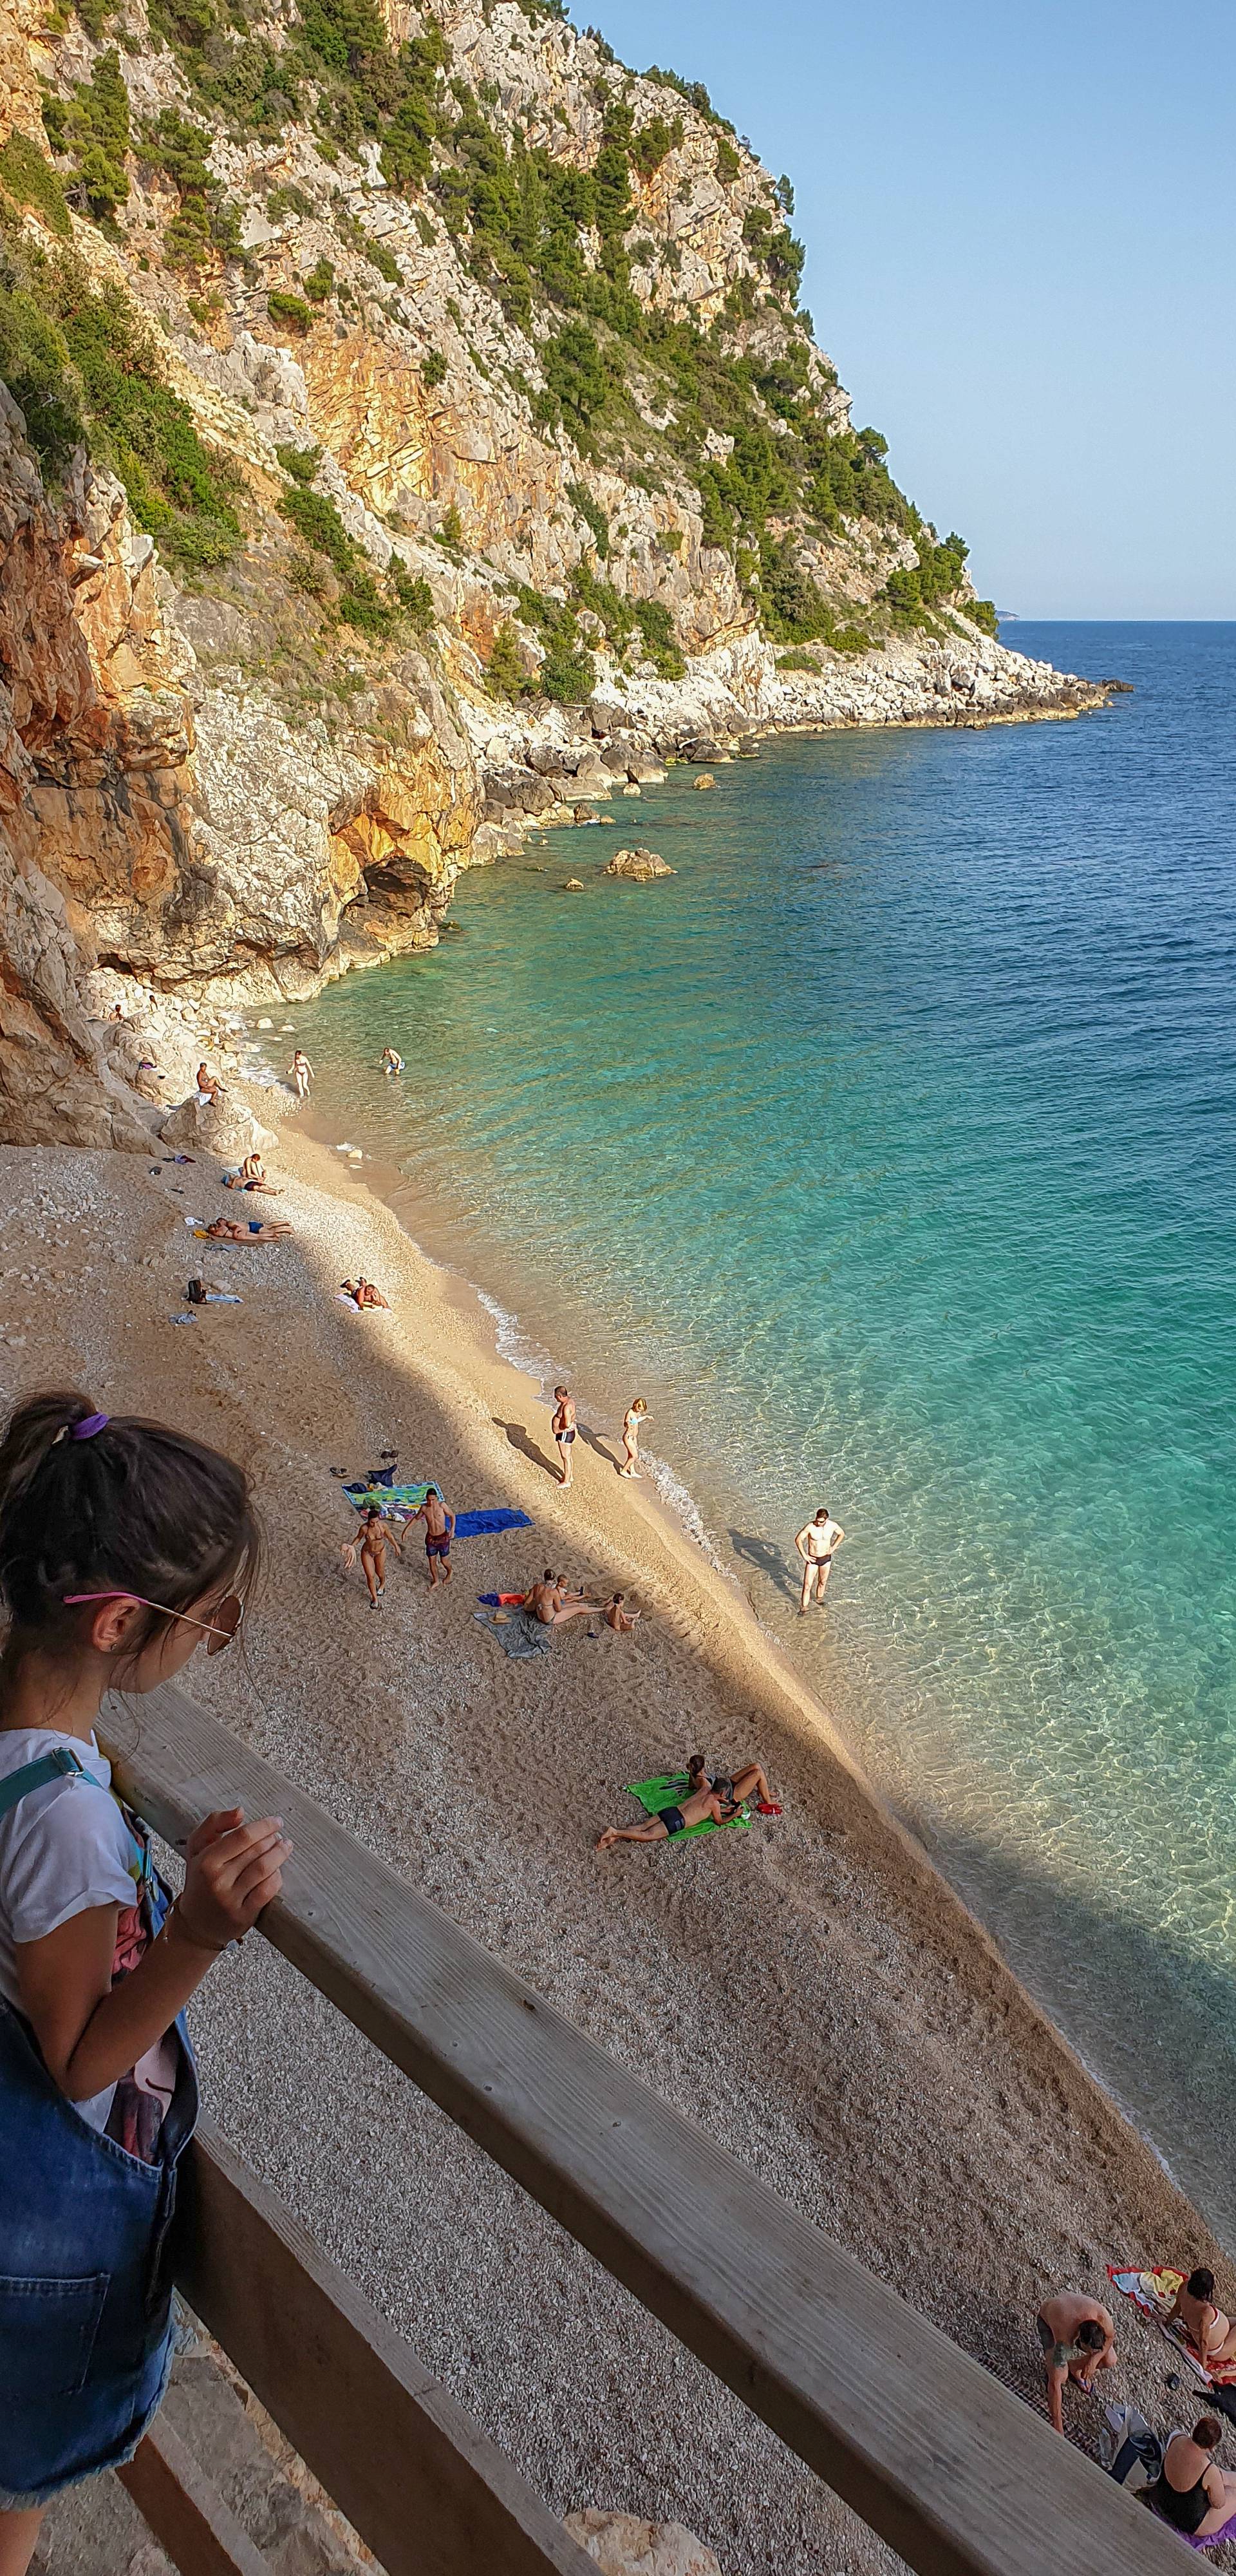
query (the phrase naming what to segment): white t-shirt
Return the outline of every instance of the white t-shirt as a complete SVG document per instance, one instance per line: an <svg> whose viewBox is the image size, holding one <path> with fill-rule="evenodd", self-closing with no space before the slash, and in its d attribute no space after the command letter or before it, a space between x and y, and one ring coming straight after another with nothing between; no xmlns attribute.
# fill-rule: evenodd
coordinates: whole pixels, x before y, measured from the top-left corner
<svg viewBox="0 0 1236 2576"><path fill-rule="evenodd" d="M15 1952L17 1946L42 1938L84 1910L110 1903L132 1910L139 1894L135 1843L110 1789L110 1764L94 1742L48 1729L0 1730L0 1781L58 1747L66 1747L85 1765L90 1777L69 1773L27 1793L0 1818L0 1994L20 2011L22 2007ZM116 2089L114 2085L74 2106L99 2131L106 2127Z"/></svg>

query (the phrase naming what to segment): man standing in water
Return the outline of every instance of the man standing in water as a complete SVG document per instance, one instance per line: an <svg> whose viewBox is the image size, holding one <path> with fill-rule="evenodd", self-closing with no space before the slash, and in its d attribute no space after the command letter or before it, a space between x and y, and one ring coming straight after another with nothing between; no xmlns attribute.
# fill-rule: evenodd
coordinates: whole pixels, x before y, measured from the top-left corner
<svg viewBox="0 0 1236 2576"><path fill-rule="evenodd" d="M813 1598L823 1605L832 1560L836 1550L844 1542L845 1532L831 1516L827 1506L820 1506L812 1520L801 1529L795 1538L795 1546L804 1567L800 1615L806 1615Z"/></svg>

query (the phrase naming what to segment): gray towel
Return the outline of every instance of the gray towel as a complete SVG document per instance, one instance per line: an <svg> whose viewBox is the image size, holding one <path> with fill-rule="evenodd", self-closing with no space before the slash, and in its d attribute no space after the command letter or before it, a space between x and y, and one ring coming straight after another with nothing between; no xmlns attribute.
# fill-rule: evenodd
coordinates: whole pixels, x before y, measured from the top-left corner
<svg viewBox="0 0 1236 2576"><path fill-rule="evenodd" d="M500 1624L482 1612L473 1614L476 1621L492 1633L509 1658L522 1659L550 1652L553 1639L553 1629L521 1611L506 1622Z"/></svg>

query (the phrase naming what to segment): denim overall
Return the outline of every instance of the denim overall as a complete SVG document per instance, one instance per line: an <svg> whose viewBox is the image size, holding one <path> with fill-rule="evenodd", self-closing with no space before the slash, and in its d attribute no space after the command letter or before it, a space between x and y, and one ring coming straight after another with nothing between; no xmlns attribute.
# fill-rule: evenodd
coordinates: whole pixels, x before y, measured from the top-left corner
<svg viewBox="0 0 1236 2576"><path fill-rule="evenodd" d="M162 2397L170 2367L172 2342L169 2232L174 2211L178 2160L196 2125L198 2085L182 2015L175 2022L182 2047L175 2091L160 2130L157 2163L147 2164L92 2127L53 2083L24 2018L0 1997L0 2507L39 2506L61 2489L131 2457ZM165 1919L170 1895L151 1867L148 1842L135 1830L141 1860L141 1900L153 1938ZM51 1768L82 1768L71 1755L53 1753L4 1781L4 1805L51 1778Z"/></svg>

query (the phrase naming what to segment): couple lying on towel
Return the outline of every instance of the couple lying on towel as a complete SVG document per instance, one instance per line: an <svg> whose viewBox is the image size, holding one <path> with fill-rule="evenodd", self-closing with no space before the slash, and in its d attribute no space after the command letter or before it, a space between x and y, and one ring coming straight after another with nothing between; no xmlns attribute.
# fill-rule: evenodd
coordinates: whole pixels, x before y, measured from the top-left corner
<svg viewBox="0 0 1236 2576"><path fill-rule="evenodd" d="M679 1787L679 1782L638 1783L634 1793L649 1807L655 1802L655 1809L642 1824L604 1829L595 1846L598 1851L610 1848L618 1841L651 1842L747 1820L744 1810L753 1797L758 1813L769 1816L780 1815L782 1809L771 1801L766 1775L759 1762L747 1762L731 1777L708 1775L704 1754L690 1756L684 1794L667 1803L659 1792Z"/></svg>

